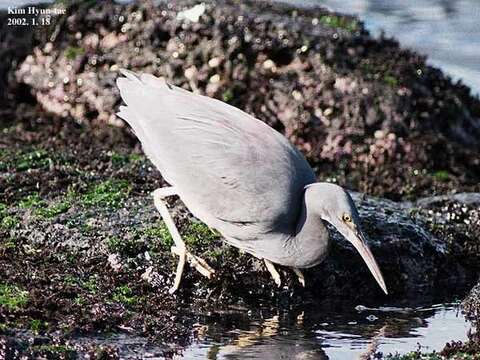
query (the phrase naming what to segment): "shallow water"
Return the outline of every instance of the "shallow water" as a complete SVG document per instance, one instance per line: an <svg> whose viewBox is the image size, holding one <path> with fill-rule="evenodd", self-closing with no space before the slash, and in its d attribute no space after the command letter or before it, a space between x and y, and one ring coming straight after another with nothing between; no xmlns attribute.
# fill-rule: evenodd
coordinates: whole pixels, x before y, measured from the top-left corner
<svg viewBox="0 0 480 360"><path fill-rule="evenodd" d="M466 340L470 325L455 305L442 306L443 305L413 310L396 308L356 310L349 313L335 314L313 311L295 314L291 312L265 317L243 315L225 316L222 320L212 323L197 324L197 334L192 345L185 350L179 358L194 359L283 359L356 359L368 356L376 351L385 354L404 353L418 349L420 343L422 351L441 350L449 340Z"/></svg>
<svg viewBox="0 0 480 360"><path fill-rule="evenodd" d="M280 313L262 313L234 312L204 316L202 320L194 326L191 336L191 345L178 352L174 359L261 359L266 360L289 359L336 359L343 360L367 358L377 352L381 352L385 355L398 353L402 354L419 349L424 352L440 350L451 340L466 340L470 326L456 305L438 305L428 308L407 309L401 308L353 309L339 313L333 313L325 309L313 309L303 312L291 310ZM120 358L125 359L162 359L164 348L150 343L144 338L122 334L110 335L104 337L76 339L78 341L118 347Z"/></svg>

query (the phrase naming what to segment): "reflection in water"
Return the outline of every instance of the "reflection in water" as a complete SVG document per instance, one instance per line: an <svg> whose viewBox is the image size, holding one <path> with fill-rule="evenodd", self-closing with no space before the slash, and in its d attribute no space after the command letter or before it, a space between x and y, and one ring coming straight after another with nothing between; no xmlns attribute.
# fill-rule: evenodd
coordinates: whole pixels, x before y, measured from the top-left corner
<svg viewBox="0 0 480 360"><path fill-rule="evenodd" d="M480 1L476 0L280 0L288 3L303 6L323 5L338 12L357 14L370 30L376 35L383 29L388 36L395 36L403 46L412 48L422 54L428 55L428 62L441 68L456 79L461 79L466 84L472 87L474 93L480 94L480 20Z"/></svg>
<svg viewBox="0 0 480 360"><path fill-rule="evenodd" d="M421 343L422 351L441 350L446 342L453 340L465 340L470 325L454 306L437 306L426 309L402 309L394 308L372 309L363 308L351 313L334 314L327 312L319 313L318 309L295 314L289 312L267 317L230 314L214 319L206 318L203 325L198 324L194 343L178 358L195 359L309 359L367 359L376 352L389 353L404 353L416 350Z"/></svg>

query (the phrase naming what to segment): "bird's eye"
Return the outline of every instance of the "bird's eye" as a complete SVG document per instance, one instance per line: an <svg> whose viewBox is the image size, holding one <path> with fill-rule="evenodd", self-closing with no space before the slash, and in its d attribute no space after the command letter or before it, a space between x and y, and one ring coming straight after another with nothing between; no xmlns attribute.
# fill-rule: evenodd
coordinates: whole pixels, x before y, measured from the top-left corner
<svg viewBox="0 0 480 360"><path fill-rule="evenodd" d="M343 217L342 218L344 222L350 222L352 221L351 216L347 214L343 214Z"/></svg>

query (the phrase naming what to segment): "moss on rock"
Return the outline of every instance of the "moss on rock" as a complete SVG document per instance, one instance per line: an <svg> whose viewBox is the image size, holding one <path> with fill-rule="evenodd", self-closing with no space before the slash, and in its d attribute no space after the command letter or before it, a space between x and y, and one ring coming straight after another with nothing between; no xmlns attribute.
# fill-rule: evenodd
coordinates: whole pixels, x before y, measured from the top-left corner
<svg viewBox="0 0 480 360"><path fill-rule="evenodd" d="M14 311L18 310L26 305L28 301L28 291L23 290L16 286L2 283L0 283L0 307L5 307L7 310Z"/></svg>

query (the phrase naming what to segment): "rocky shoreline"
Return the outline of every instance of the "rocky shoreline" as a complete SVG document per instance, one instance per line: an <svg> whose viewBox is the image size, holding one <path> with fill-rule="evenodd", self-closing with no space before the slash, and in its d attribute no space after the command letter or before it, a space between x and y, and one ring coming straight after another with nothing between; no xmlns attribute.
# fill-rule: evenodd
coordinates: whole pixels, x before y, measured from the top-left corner
<svg viewBox="0 0 480 360"><path fill-rule="evenodd" d="M14 59L11 66L1 68L2 92L0 161L0 354L62 357L90 354L91 358L116 358L115 348L81 344L73 340L82 334L125 331L154 340L167 357L187 342L196 317L212 308L295 307L313 303L324 306L341 298L348 304L374 305L381 302L418 305L465 296L478 279L480 236L480 100L469 95L469 89L425 64L425 59L401 47L392 39L372 38L358 19L317 9L307 11L277 4L229 1L206 2L205 11L198 22L182 20L176 14L195 5L190 1L155 6L151 3L120 5L107 1L94 5L88 1L76 3L49 29L29 34L3 28L1 54ZM370 196L355 195L371 246L386 277L391 295L384 297L355 252L336 234L328 261L307 272L307 288L301 289L287 271L281 272L290 288L278 291L259 262L222 244L221 239L189 215L178 200L170 202L188 245L218 269L218 276L210 282L189 270L180 291L174 297L167 294L176 260L169 254L170 239L149 195L163 180L143 154L132 133L113 116L120 101L114 83L120 67L162 75L174 84L222 99L253 114L287 135L307 156L321 180L333 181ZM478 320L478 290L466 300L468 313ZM23 45L11 50L14 38ZM478 346L478 339L472 338L470 346Z"/></svg>

